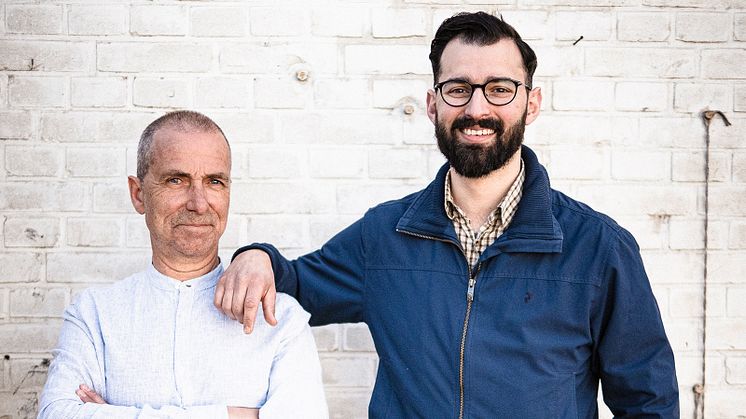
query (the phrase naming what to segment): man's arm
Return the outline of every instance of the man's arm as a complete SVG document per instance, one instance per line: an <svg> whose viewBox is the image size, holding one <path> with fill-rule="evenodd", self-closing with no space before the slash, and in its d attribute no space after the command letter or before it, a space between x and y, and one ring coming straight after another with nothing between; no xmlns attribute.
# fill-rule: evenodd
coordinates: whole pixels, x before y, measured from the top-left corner
<svg viewBox="0 0 746 419"><path fill-rule="evenodd" d="M679 418L678 388L675 370L673 353L665 333L660 314L639 254L639 248L630 234L622 229L620 236L609 253L603 293L593 325L596 344L596 367L601 380L605 402L616 417Z"/></svg>
<svg viewBox="0 0 746 419"><path fill-rule="evenodd" d="M276 248L268 244L253 244L239 249L218 283L215 294L215 306L226 315L243 323L245 332L250 333L260 304L264 307L264 315L269 324L275 324L274 311L275 285L277 290L294 296L312 316L310 323L314 325L334 323L363 321L363 299L365 274L364 217L336 235L320 249L293 261L288 261Z"/></svg>
<svg viewBox="0 0 746 419"><path fill-rule="evenodd" d="M173 406L164 406L160 408L154 408L148 405L139 408L128 406L117 406L98 403L107 397L105 393L105 380L102 374L103 341L97 327L97 322L92 320L93 316L86 316L80 304L92 306L89 293L84 292L78 301L67 308L64 314L64 320L57 348L53 352L54 358L50 366L46 383L40 398L39 419L80 418L111 418L115 419L154 418L228 418L228 407L224 405L215 405L184 408ZM100 398L85 402L75 393L80 390L81 383ZM92 318L86 322L86 317Z"/></svg>

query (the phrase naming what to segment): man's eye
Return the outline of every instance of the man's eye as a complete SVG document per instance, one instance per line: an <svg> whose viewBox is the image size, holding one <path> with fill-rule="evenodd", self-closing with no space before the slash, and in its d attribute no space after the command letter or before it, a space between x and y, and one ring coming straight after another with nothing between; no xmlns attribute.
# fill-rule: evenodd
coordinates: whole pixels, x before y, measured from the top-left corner
<svg viewBox="0 0 746 419"><path fill-rule="evenodd" d="M211 179L210 182L210 184L215 185L226 185L224 184L226 183L219 179Z"/></svg>
<svg viewBox="0 0 746 419"><path fill-rule="evenodd" d="M167 181L167 183L176 185L181 183L182 182L180 178L169 178Z"/></svg>

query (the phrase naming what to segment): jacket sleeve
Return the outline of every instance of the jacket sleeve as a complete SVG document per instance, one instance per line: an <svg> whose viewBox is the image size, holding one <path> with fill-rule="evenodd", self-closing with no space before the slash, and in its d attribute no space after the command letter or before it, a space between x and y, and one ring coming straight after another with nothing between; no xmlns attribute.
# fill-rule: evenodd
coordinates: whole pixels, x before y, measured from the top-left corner
<svg viewBox="0 0 746 419"><path fill-rule="evenodd" d="M88 293L84 292L79 300L66 309L58 345L53 351L54 358L50 366L46 383L41 394L38 419L109 418L113 419L186 418L195 419L228 418L226 405L197 406L189 408L183 408L176 406L164 406L157 408L146 405L140 407L107 405L92 403L83 403L75 393L80 384L86 384L106 400L105 378L103 374L103 340L99 331L94 313Z"/></svg>
<svg viewBox="0 0 746 419"><path fill-rule="evenodd" d="M261 419L279 419L286 418L309 419L328 419L328 410L321 375L321 369L317 350L311 330L307 322L309 317L296 302L292 301L282 320L276 327L282 328L280 344L274 357L270 372L267 399L264 405L260 408L259 415Z"/></svg>
<svg viewBox="0 0 746 419"><path fill-rule="evenodd" d="M301 306L311 314L310 324L314 326L335 323L364 322L365 261L364 236L364 217L336 235L318 250L292 261L286 260L274 246L264 243L256 243L237 250L234 257L241 252L250 249L262 249L271 257L277 290L292 295L300 302Z"/></svg>
<svg viewBox="0 0 746 419"><path fill-rule="evenodd" d="M620 230L618 239L610 247L603 284L600 289L599 306L593 324L595 343L595 367L601 379L604 400L616 418L679 418L678 390L673 353L666 335L658 307L640 257L639 248L631 235L626 230Z"/></svg>

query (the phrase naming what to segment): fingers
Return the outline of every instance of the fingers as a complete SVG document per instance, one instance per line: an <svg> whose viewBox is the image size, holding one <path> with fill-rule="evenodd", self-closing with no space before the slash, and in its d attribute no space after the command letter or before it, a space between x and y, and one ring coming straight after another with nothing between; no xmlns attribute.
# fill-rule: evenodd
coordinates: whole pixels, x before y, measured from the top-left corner
<svg viewBox="0 0 746 419"><path fill-rule="evenodd" d="M262 304L264 317L268 324L274 326L278 323L274 315L275 311L276 291L274 284L273 283L262 300Z"/></svg>
<svg viewBox="0 0 746 419"><path fill-rule="evenodd" d="M76 395L85 403L89 403L106 404L106 401L93 390L85 384L80 384L79 388L76 391Z"/></svg>

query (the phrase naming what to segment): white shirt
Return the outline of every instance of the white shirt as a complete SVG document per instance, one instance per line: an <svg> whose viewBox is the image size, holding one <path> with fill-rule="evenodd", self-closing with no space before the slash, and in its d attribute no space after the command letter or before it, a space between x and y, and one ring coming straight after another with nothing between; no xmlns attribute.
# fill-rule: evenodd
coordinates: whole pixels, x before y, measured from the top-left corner
<svg viewBox="0 0 746 419"><path fill-rule="evenodd" d="M260 418L327 418L328 414L315 344L308 322L309 316L292 297L277 294L276 309L277 327L268 326L260 311L252 334L244 334L242 325L219 312L213 305L214 288L223 270L221 266L201 277L183 282L162 275L152 265L149 269L103 288L88 288L65 310L63 327L40 401L40 418L227 418L227 406L260 408ZM105 399L108 405L81 402L74 392L84 382Z"/></svg>

